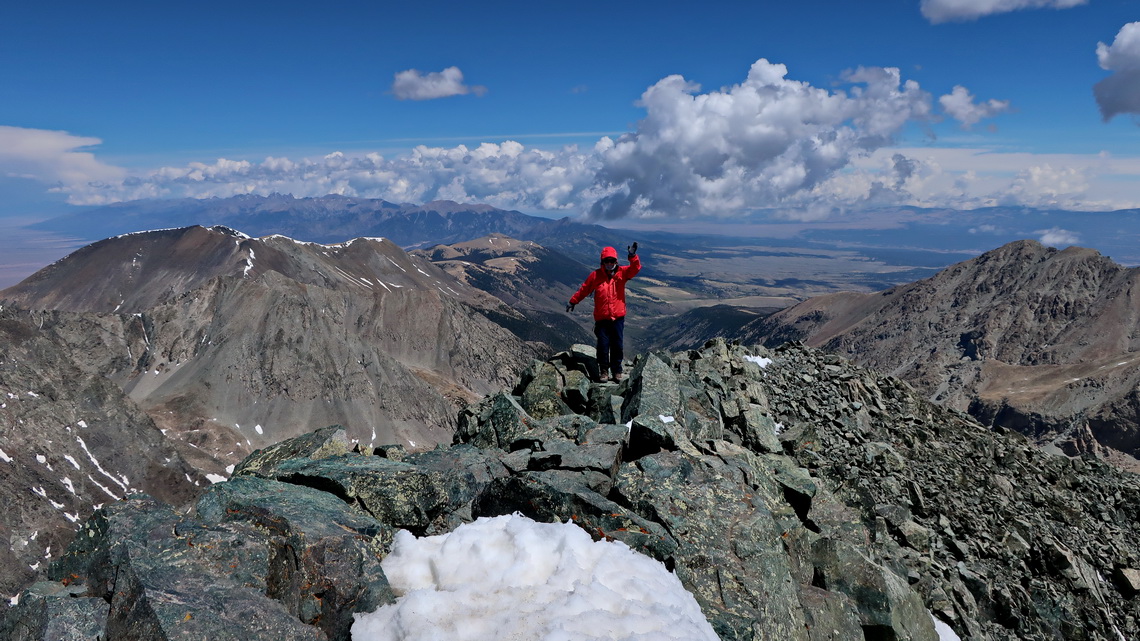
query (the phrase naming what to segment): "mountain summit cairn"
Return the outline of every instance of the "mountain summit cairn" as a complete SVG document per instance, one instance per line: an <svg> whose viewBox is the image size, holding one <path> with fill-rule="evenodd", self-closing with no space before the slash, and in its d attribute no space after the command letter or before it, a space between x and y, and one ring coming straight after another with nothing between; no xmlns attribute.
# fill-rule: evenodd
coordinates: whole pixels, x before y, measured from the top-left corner
<svg viewBox="0 0 1140 641"><path fill-rule="evenodd" d="M476 519L517 513L539 522L572 522L596 540L617 540L673 570L722 640L984 639L1140 639L1136 577L1140 567L1140 478L1094 460L1046 454L1015 433L987 429L966 415L926 401L907 384L796 343L771 350L715 340L692 352L641 354L622 383L592 384L593 348L579 346L531 366L513 388L487 397L461 412L455 444L420 453L389 445L361 451L336 425L252 453L228 481L211 486L190 511L175 511L143 496L132 497L101 508L41 581L24 592L0 623L3 638L197 639L201 638L350 639L354 616L396 601L381 566L400 528L418 536L444 534Z"/></svg>

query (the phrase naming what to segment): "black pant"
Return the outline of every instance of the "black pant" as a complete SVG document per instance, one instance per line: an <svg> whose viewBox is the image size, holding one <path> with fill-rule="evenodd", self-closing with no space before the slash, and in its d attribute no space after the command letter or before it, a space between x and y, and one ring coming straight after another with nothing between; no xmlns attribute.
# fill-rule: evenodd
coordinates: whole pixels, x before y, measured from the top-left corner
<svg viewBox="0 0 1140 641"><path fill-rule="evenodd" d="M615 374L621 373L624 355L623 344L625 316L610 320L595 320L594 331L597 338L597 356L600 372L604 374L608 371Z"/></svg>

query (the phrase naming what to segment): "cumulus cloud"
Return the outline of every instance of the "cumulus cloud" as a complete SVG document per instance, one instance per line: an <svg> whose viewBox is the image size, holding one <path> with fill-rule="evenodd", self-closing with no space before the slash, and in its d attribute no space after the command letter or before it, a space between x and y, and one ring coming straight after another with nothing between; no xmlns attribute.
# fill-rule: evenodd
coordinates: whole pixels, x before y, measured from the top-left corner
<svg viewBox="0 0 1140 641"><path fill-rule="evenodd" d="M744 83L702 94L699 86L676 75L661 80L643 93L640 103L648 112L635 131L615 141L605 137L595 148L602 163L598 185L609 193L591 205L590 214L597 218L615 218L627 215L728 214L748 208L791 205L844 167L855 157L889 144L907 122L930 118L931 96L912 81L903 82L896 68L860 68L843 76L852 86L849 92L832 92L786 78L786 66L761 59L752 66Z"/></svg>
<svg viewBox="0 0 1140 641"><path fill-rule="evenodd" d="M1074 196L1086 195L1089 185L1085 170L1074 167L1055 168L1048 164L1037 166L1033 166L1019 172L1009 187L1000 199L1001 204L1018 205L1026 205L1036 207L1059 207L1072 200Z"/></svg>
<svg viewBox="0 0 1140 641"><path fill-rule="evenodd" d="M1094 94L1103 117L1106 122L1118 114L1125 113L1140 114L1140 22L1125 24L1118 33L1112 45L1099 42L1097 46L1098 63L1102 68L1114 73L1094 86Z"/></svg>
<svg viewBox="0 0 1140 641"><path fill-rule="evenodd" d="M647 89L639 101L646 114L633 131L617 138L605 137L589 148L536 149L513 141L449 147L420 146L401 156L333 153L318 158L267 158L261 161L220 159L213 162L161 168L116 179L69 181L66 188L72 203L97 204L140 198L223 197L241 194L290 193L298 197L334 194L409 203L440 199L487 203L501 208L591 214L596 218L732 216L766 209L791 219L819 219L869 205L971 208L1012 203L1082 209L1140 207L1140 196L1124 193L1112 202L1091 199L1092 177L1110 175L1097 188L1140 177L1140 168L1114 158L999 154L982 149L898 148L893 139L908 126L924 126L944 115L934 112L936 105L965 124L999 109L998 101L980 102L960 87L937 105L930 94L892 68L860 68L844 74L842 87L827 90L788 78L785 66L759 59L741 83L708 92L681 76L668 76Z"/></svg>
<svg viewBox="0 0 1140 641"><path fill-rule="evenodd" d="M975 102L975 97L964 87L959 85L954 87L951 94L943 95L939 99L943 112L961 123L962 129L968 129L983 119L992 117L1010 110L1010 102L993 99L983 102Z"/></svg>
<svg viewBox="0 0 1140 641"><path fill-rule="evenodd" d="M418 70L412 69L396 73L391 89L396 98L402 100L429 100L473 93L480 96L486 93L486 87L477 85L469 86L465 84L462 71L457 66L451 66L439 72L422 73Z"/></svg>
<svg viewBox="0 0 1140 641"><path fill-rule="evenodd" d="M956 21L971 21L987 15L1011 12L1016 10L1045 8L1064 9L1086 4L1089 0L922 0L920 7L922 15L935 24Z"/></svg>
<svg viewBox="0 0 1140 641"><path fill-rule="evenodd" d="M1046 230L1038 230L1032 233L1040 234L1039 240L1043 244L1048 246L1059 247L1074 245L1079 243L1079 235L1074 232L1056 227Z"/></svg>
<svg viewBox="0 0 1140 641"><path fill-rule="evenodd" d="M12 177L31 179L50 185L57 191L83 191L88 185L121 180L126 177L126 170L99 162L91 152L81 150L102 144L99 138L75 136L67 132L7 126L0 126L0 173Z"/></svg>

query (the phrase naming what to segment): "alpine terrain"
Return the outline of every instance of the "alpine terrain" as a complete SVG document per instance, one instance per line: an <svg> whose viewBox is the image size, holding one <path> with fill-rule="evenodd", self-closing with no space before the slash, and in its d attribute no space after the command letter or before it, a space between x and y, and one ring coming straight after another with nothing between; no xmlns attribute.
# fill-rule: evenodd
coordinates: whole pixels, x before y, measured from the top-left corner
<svg viewBox="0 0 1140 641"><path fill-rule="evenodd" d="M1023 239L943 270L930 278L875 293L842 293L816 297L742 328L743 339L774 345L796 339L849 357L866 366L899 376L935 401L973 414L982 421L1015 429L1072 454L1095 450L1114 458L1113 450L1131 456L1115 460L1130 467L1140 453L1140 282L1140 268L1124 268L1091 249L1075 247L1059 250Z"/></svg>
<svg viewBox="0 0 1140 641"><path fill-rule="evenodd" d="M720 342L690 352L642 354L621 384L589 382L597 363L590 347L579 346L531 366L512 387L470 406L460 415L454 445L417 454L397 444L368 448L334 425L257 451L240 464L231 480L211 486L189 510L177 510L143 495L106 505L83 526L75 541L0 619L0 636L15 641L50 639L307 639L510 638L511 607L500 607L478 620L441 618L431 635L403 618L359 638L354 616L401 604L383 565L400 528L418 537L446 533L478 518L518 513L537 521L572 523L596 538L622 542L674 572L722 641L929 641L1118 640L1140 638L1140 542L1134 532L1140 513L1140 478L1098 461L1045 453L1014 432L987 429L968 416L927 401L900 380L866 371L839 357L796 345L773 351ZM438 589L481 595L501 571L460 572ZM570 613L579 621L598 622L601 605L579 598ZM419 571L426 580L441 571L424 558ZM526 557L502 562L548 564L554 560Z"/></svg>

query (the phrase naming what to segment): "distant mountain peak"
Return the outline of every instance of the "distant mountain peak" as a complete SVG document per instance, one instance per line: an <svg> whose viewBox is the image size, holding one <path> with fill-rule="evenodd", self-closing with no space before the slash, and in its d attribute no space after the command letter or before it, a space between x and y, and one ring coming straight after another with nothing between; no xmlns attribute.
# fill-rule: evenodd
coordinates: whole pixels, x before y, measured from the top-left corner
<svg viewBox="0 0 1140 641"><path fill-rule="evenodd" d="M1125 268L1094 250L1075 246L1059 250L1031 240L1018 240L947 268L928 278L873 294L844 293L810 299L747 327L743 338L772 345L795 338L853 358L862 364L897 375L940 402L974 413L985 421L1051 438L1078 430L1078 440L1091 431L1100 443L1134 455L1140 455L1140 364L1135 357L1140 351L1140 268ZM1069 444L1069 449L1096 448L1096 443Z"/></svg>

